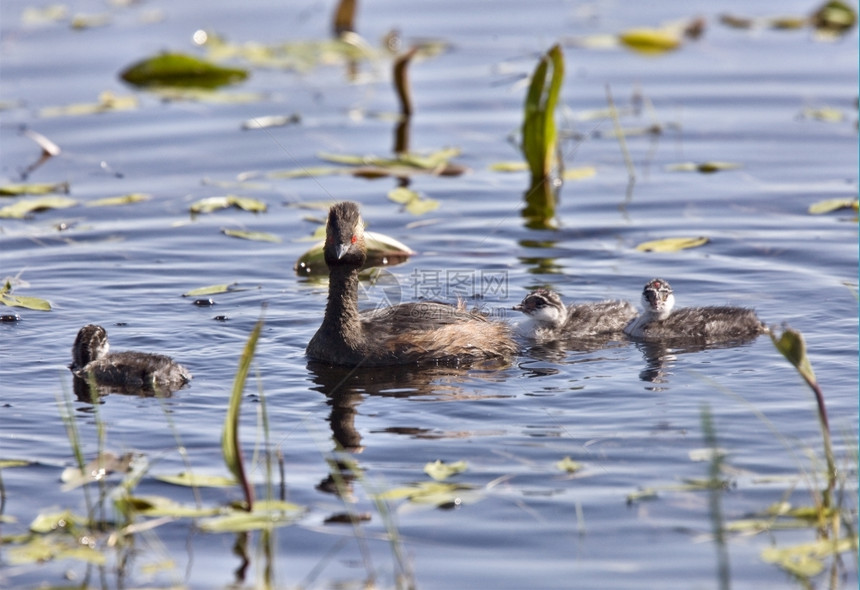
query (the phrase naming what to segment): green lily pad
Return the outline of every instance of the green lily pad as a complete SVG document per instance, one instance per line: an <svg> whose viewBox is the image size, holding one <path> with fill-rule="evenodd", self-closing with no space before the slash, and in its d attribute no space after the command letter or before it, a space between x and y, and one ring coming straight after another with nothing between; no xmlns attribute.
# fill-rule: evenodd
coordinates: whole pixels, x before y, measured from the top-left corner
<svg viewBox="0 0 860 590"><path fill-rule="evenodd" d="M415 251L399 241L389 236L375 232L365 232L365 241L367 249L367 260L365 264L365 268L398 264L409 258ZM329 272L324 259L324 241L316 244L299 258L294 268L299 276L306 276L324 275ZM321 226L324 233L325 228Z"/></svg>
<svg viewBox="0 0 860 590"><path fill-rule="evenodd" d="M220 232L228 236L246 240L279 243L281 242L281 238L273 234L265 232L255 231L238 230L223 228Z"/></svg>
<svg viewBox="0 0 860 590"><path fill-rule="evenodd" d="M77 204L75 200L67 197L57 196L48 196L34 199L24 199L13 204L0 209L0 218L8 218L23 219L35 212L39 212L51 209L66 208L71 207Z"/></svg>
<svg viewBox="0 0 860 590"><path fill-rule="evenodd" d="M0 303L7 306L18 307L40 311L51 311L51 306L48 301L34 297L13 295L11 292L12 287L10 282L6 281L2 288L0 288Z"/></svg>
<svg viewBox="0 0 860 590"><path fill-rule="evenodd" d="M248 76L248 72L244 69L224 67L214 63L190 55L177 53L163 53L163 54L137 62L123 71L120 76L125 81L136 86L145 87L161 86L165 87L202 88L211 89L245 80Z"/></svg>
<svg viewBox="0 0 860 590"><path fill-rule="evenodd" d="M461 504L464 498L469 499L476 497L474 487L466 485L433 481L434 482L423 482L410 486L394 488L378 495L378 499L391 500L406 499L413 503L436 506L457 505Z"/></svg>
<svg viewBox="0 0 860 590"><path fill-rule="evenodd" d="M256 213L264 212L268 209L266 203L256 199L234 195L226 195L224 196L208 197L197 201L190 206L190 213L197 214L210 213L217 210L232 207Z"/></svg>
<svg viewBox="0 0 860 590"><path fill-rule="evenodd" d="M205 532L216 533L231 533L270 529L277 526L284 526L296 521L304 512L304 508L298 505L286 502L262 500L254 503L254 510L250 512L239 510L234 511L226 515L203 519L198 522L198 527Z"/></svg>
<svg viewBox="0 0 860 590"><path fill-rule="evenodd" d="M666 171L688 171L704 173L712 173L720 171L742 168L741 164L728 162L712 161L698 163L690 162L675 164L666 166Z"/></svg>
<svg viewBox="0 0 860 590"><path fill-rule="evenodd" d="M64 116L83 116L113 111L124 111L137 109L139 105L139 101L137 97L133 95L123 96L118 96L109 91L105 91L100 94L97 102L91 103L78 103L62 106L53 106L45 107L39 110L39 116L45 118Z"/></svg>
<svg viewBox="0 0 860 590"><path fill-rule="evenodd" d="M572 460L570 457L565 457L565 458L555 463L556 468L569 473L573 473L581 470L584 466L583 464Z"/></svg>
<svg viewBox="0 0 860 590"><path fill-rule="evenodd" d="M857 212L858 208L858 199L854 198L837 198L833 199L828 199L816 202L809 206L808 211L809 214L816 215L824 214L843 209L852 209Z"/></svg>
<svg viewBox="0 0 860 590"><path fill-rule="evenodd" d="M704 237L677 237L643 242L636 246L636 250L646 252L675 252L680 250L698 247L708 243L710 238Z"/></svg>
<svg viewBox="0 0 860 590"><path fill-rule="evenodd" d="M625 46L640 53L654 55L665 53L678 49L681 44L681 39L677 32L670 30L651 29L643 28L626 31L618 35L618 40Z"/></svg>
<svg viewBox="0 0 860 590"><path fill-rule="evenodd" d="M64 181L57 183L45 183L13 184L0 186L0 196L19 196L27 194L32 195L40 195L56 193L68 194L70 189L69 183Z"/></svg>
<svg viewBox="0 0 860 590"><path fill-rule="evenodd" d="M236 480L231 477L196 474L185 472L174 475L156 475L155 478L166 483L180 486L197 487L232 487L236 485Z"/></svg>
<svg viewBox="0 0 860 590"><path fill-rule="evenodd" d="M230 284L225 284L213 285L194 289L182 294L182 297L195 297L207 295L220 294L234 291L238 283L235 282Z"/></svg>
<svg viewBox="0 0 860 590"><path fill-rule="evenodd" d="M462 460L452 463L445 463L440 460L431 463L427 463L424 467L424 472L435 480L438 481L442 481L452 476L466 471L468 467L466 461Z"/></svg>
<svg viewBox="0 0 860 590"><path fill-rule="evenodd" d="M145 201L151 199L151 195L140 193L131 193L124 195L94 200L86 203L86 207L118 206Z"/></svg>

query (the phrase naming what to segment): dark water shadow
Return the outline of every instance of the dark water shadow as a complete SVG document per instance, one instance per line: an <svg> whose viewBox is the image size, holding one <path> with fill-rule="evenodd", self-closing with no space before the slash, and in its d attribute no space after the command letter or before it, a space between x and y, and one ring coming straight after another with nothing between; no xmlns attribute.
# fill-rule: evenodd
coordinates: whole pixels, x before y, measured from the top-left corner
<svg viewBox="0 0 860 590"><path fill-rule="evenodd" d="M109 394L117 394L140 397L160 397L164 398L171 397L173 393L188 386L188 384L176 389L154 389L147 387L100 384L75 375L73 378L73 390L76 397L79 401L90 404L103 403L101 399Z"/></svg>

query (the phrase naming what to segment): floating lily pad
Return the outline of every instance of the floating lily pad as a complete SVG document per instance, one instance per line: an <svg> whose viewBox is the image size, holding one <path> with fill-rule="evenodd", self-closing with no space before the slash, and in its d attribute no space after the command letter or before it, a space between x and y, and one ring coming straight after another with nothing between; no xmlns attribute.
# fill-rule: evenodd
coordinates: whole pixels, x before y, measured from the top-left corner
<svg viewBox="0 0 860 590"><path fill-rule="evenodd" d="M5 550L6 559L10 565L39 564L53 560L74 560L101 566L107 562L107 558L104 552L81 543L76 535L35 535L22 545L10 546Z"/></svg>
<svg viewBox="0 0 860 590"><path fill-rule="evenodd" d="M11 282L7 280L0 290L0 303L8 306L19 307L40 311L51 311L51 306L48 301L34 297L13 295L11 292L12 288Z"/></svg>
<svg viewBox="0 0 860 590"><path fill-rule="evenodd" d="M236 485L236 480L230 477L198 474L194 474L186 472L183 472L176 475L155 475L155 479L174 485L193 487L232 487Z"/></svg>
<svg viewBox="0 0 860 590"><path fill-rule="evenodd" d="M680 47L681 43L681 38L675 31L641 28L643 29L635 29L619 34L618 39L623 45L640 53L656 55L672 51Z"/></svg>
<svg viewBox="0 0 860 590"><path fill-rule="evenodd" d="M441 204L436 200L421 197L416 191L403 187L398 187L391 190L387 195L390 200L403 205L405 210L414 215L421 215L437 209Z"/></svg>
<svg viewBox="0 0 860 590"><path fill-rule="evenodd" d="M86 207L117 206L135 203L150 200L152 195L141 193L131 193L124 195L94 200L86 203Z"/></svg>
<svg viewBox="0 0 860 590"><path fill-rule="evenodd" d="M279 243L281 242L281 238L273 234L265 232L256 231L238 230L223 228L220 232L228 236L246 240Z"/></svg>
<svg viewBox="0 0 860 590"><path fill-rule="evenodd" d="M570 473L574 473L583 469L584 465L581 463L574 461L569 457L565 457L565 458L555 463L556 468L562 471Z"/></svg>
<svg viewBox="0 0 860 590"><path fill-rule="evenodd" d="M468 467L466 461L462 460L452 463L445 463L440 460L436 460L435 462L427 463L424 467L424 472L435 480L438 481L442 481L452 476L466 471Z"/></svg>
<svg viewBox="0 0 860 590"><path fill-rule="evenodd" d="M490 165L490 170L497 172L518 172L527 171L530 169L526 161L503 161L501 162L497 162Z"/></svg>
<svg viewBox="0 0 860 590"><path fill-rule="evenodd" d="M28 217L33 213L52 209L67 208L76 205L77 201L67 197L57 196L47 196L34 199L24 199L13 204L0 209L0 218L11 218L22 219Z"/></svg>
<svg viewBox="0 0 860 590"><path fill-rule="evenodd" d="M415 251L399 241L386 235L375 232L365 232L365 241L367 248L367 260L365 264L365 268L398 264L409 258ZM320 276L329 273L324 258L324 242L319 242L299 258L294 268L299 276ZM324 233L324 226L321 226Z"/></svg>
<svg viewBox="0 0 860 590"><path fill-rule="evenodd" d="M232 207L256 213L265 212L267 209L267 204L257 199L232 195L220 196L208 197L197 201L190 206L190 212L193 214L199 214L210 213L217 210Z"/></svg>
<svg viewBox="0 0 860 590"><path fill-rule="evenodd" d="M168 498L159 496L124 496L115 500L115 504L119 510L126 512L133 511L145 516L156 517L187 518L197 518L217 515L222 509L218 507L210 507L206 508L193 505L186 505L180 504Z"/></svg>
<svg viewBox="0 0 860 590"><path fill-rule="evenodd" d="M698 247L708 243L710 238L704 237L677 237L643 242L636 246L637 250L645 252L671 252Z"/></svg>
<svg viewBox="0 0 860 590"><path fill-rule="evenodd" d="M164 87L202 88L211 89L245 80L249 76L246 69L225 67L190 55L177 53L163 53L163 54L137 62L123 71L120 76L125 81L136 86L147 87L159 86Z"/></svg>
<svg viewBox="0 0 860 590"><path fill-rule="evenodd" d="M45 183L13 184L0 186L0 196L18 196L27 194L32 195L40 195L56 193L61 193L68 194L70 189L69 183L64 181L57 183Z"/></svg>
<svg viewBox="0 0 860 590"><path fill-rule="evenodd" d="M823 560L824 558L838 555L845 552L851 551L856 554L858 547L858 536L854 536L832 539L825 538L814 542L785 547L767 547L762 551L761 556L763 561L774 564L795 575L805 578L810 578L822 572L825 566Z"/></svg>
<svg viewBox="0 0 860 590"><path fill-rule="evenodd" d="M118 96L108 91L100 93L97 103L79 103L63 106L58 106L46 107L39 110L39 116L45 118L61 116L82 116L96 114L113 111L124 111L137 109L139 105L139 101L137 97L132 95L124 96Z"/></svg>
<svg viewBox="0 0 860 590"><path fill-rule="evenodd" d="M741 168L741 164L728 162L712 161L699 163L691 162L675 164L666 166L666 171L690 171L704 173L712 173L725 170L729 170Z"/></svg>
<svg viewBox="0 0 860 590"><path fill-rule="evenodd" d="M589 166L582 166L584 167L569 168L565 169L562 178L566 181L574 181L585 180L594 177L596 174L596 168Z"/></svg>
<svg viewBox="0 0 860 590"><path fill-rule="evenodd" d="M262 500L255 502L253 512L236 510L226 515L203 519L197 523L201 530L212 533L231 533L270 529L279 526L284 526L296 521L304 512L304 508L298 505L286 502Z"/></svg>
<svg viewBox="0 0 860 590"><path fill-rule="evenodd" d="M853 209L854 211L858 211L858 199L854 198L837 198L833 199L828 199L816 202L809 206L808 211L809 214L817 215L824 214L843 209Z"/></svg>
<svg viewBox="0 0 860 590"><path fill-rule="evenodd" d="M406 499L411 502L436 506L451 505L457 505L461 503L464 497L471 497L475 495L473 487L461 484L434 482L422 482L411 486L395 488L378 495L379 499L391 500Z"/></svg>
<svg viewBox="0 0 860 590"><path fill-rule="evenodd" d="M213 285L196 289L194 289L182 294L182 297L195 297L207 295L220 294L234 291L238 283L235 282L230 284L225 284Z"/></svg>

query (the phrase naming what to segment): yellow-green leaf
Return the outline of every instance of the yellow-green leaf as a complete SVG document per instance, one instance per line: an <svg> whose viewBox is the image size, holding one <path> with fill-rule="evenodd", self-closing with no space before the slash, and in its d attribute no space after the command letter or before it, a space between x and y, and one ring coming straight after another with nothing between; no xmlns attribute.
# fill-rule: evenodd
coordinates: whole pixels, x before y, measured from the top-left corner
<svg viewBox="0 0 860 590"><path fill-rule="evenodd" d="M53 560L64 560L69 559L97 565L103 565L108 561L104 552L80 543L76 536L45 536L40 535L32 537L26 544L9 547L5 555L11 565L35 564Z"/></svg>
<svg viewBox="0 0 860 590"><path fill-rule="evenodd" d="M377 498L389 500L407 499L412 502L437 506L447 504L459 504L464 492L470 493L473 487L460 484L435 482L422 482L413 486L394 488L378 495Z"/></svg>
<svg viewBox="0 0 860 590"><path fill-rule="evenodd" d="M169 87L163 86L148 89L164 101L183 101L216 104L243 104L259 102L265 98L265 94L254 92L230 92L200 88Z"/></svg>
<svg viewBox="0 0 860 590"><path fill-rule="evenodd" d="M619 34L618 38L621 43L629 48L641 53L650 54L660 54L675 50L680 47L681 41L680 37L676 32L664 30L643 28L641 29L635 29Z"/></svg>
<svg viewBox="0 0 860 590"><path fill-rule="evenodd" d="M232 478L221 476L206 475L186 472L182 472L176 475L154 475L155 479L174 485L193 487L231 487L236 485L236 480Z"/></svg>
<svg viewBox="0 0 860 590"><path fill-rule="evenodd" d="M26 466L31 464L31 462L23 460L0 460L0 469L8 468L13 467L17 467Z"/></svg>
<svg viewBox="0 0 860 590"><path fill-rule="evenodd" d="M375 232L365 232L365 241L367 249L367 258L366 267L383 266L402 263L416 252L399 241L389 236ZM319 242L298 258L294 268L299 275L304 276L322 275L329 273L325 263L323 250L324 242ZM325 229L322 225L320 230L324 233Z"/></svg>
<svg viewBox="0 0 860 590"><path fill-rule="evenodd" d="M811 383L815 383L815 376L806 352L806 348L804 340L800 333L791 329L785 329L778 339L775 334L770 335L777 348L783 355L798 371L804 379Z"/></svg>
<svg viewBox="0 0 860 590"><path fill-rule="evenodd" d="M156 517L165 516L175 518L197 518L216 515L222 510L218 507L203 508L193 505L186 505L180 504L168 498L159 496L123 496L115 501L115 507L124 512L136 512L145 516Z"/></svg>
<svg viewBox="0 0 860 590"><path fill-rule="evenodd" d="M18 196L27 194L32 195L41 195L55 193L69 193L70 187L68 182L61 182L57 183L42 183L20 184L13 184L0 186L0 196Z"/></svg>
<svg viewBox="0 0 860 590"><path fill-rule="evenodd" d="M145 201L150 199L151 195L140 193L131 193L124 195L94 200L86 203L86 207L113 206L123 205Z"/></svg>
<svg viewBox="0 0 860 590"><path fill-rule="evenodd" d="M34 520L30 523L29 530L35 533L46 534L58 530L63 530L72 527L76 527L84 524L86 519L76 515L69 510L63 510L65 511L41 513L34 518Z"/></svg>
<svg viewBox="0 0 860 590"><path fill-rule="evenodd" d="M822 107L818 108L804 108L801 115L805 118L818 120L823 122L836 123L843 121L846 117L845 113L838 109L830 107Z"/></svg>
<svg viewBox="0 0 860 590"><path fill-rule="evenodd" d="M857 14L852 6L840 0L831 0L826 2L817 10L813 14L811 18L815 28L819 33L832 36L836 36L844 34L852 29L857 24Z"/></svg>
<svg viewBox="0 0 860 590"><path fill-rule="evenodd" d="M501 162L496 162L490 165L489 170L497 172L520 172L529 170L528 165L525 161L499 161Z"/></svg>
<svg viewBox="0 0 860 590"><path fill-rule="evenodd" d="M439 201L432 199L420 198L418 199L414 199L408 202L405 207L405 210L412 215L419 216L438 209L440 205Z"/></svg>
<svg viewBox="0 0 860 590"><path fill-rule="evenodd" d="M275 235L266 232L238 230L224 228L220 231L227 236L248 240L277 243L281 242L281 238Z"/></svg>
<svg viewBox="0 0 860 590"><path fill-rule="evenodd" d="M856 553L858 546L858 540L857 536L835 539L823 539L814 542L786 547L766 547L761 554L762 560L776 565L795 575L805 578L810 578L824 570L823 558L834 556L844 552L851 551Z"/></svg>
<svg viewBox="0 0 860 590"><path fill-rule="evenodd" d="M40 109L39 116L45 118L61 116L82 116L102 113L110 111L120 111L133 110L137 108L139 103L138 99L135 95L122 96L118 96L109 91L100 93L98 102L92 103L76 103L71 105L47 107Z"/></svg>
<svg viewBox="0 0 860 590"><path fill-rule="evenodd" d="M708 243L710 238L704 237L676 237L643 242L636 246L636 250L646 252L671 252L698 247Z"/></svg>
<svg viewBox="0 0 860 590"><path fill-rule="evenodd" d="M212 285L191 290L182 294L182 297L195 297L207 295L220 294L236 290L233 288L239 284L235 282L230 284L226 284Z"/></svg>
<svg viewBox="0 0 860 590"><path fill-rule="evenodd" d="M34 199L24 199L0 209L0 218L13 218L22 219L29 216L31 213L43 211L50 209L67 208L76 205L77 201L67 197L57 196L47 196Z"/></svg>
<svg viewBox="0 0 860 590"><path fill-rule="evenodd" d="M466 461L462 460L452 463L445 463L440 460L436 460L435 462L427 463L424 467L424 472L435 480L438 481L442 481L453 475L463 472L468 468Z"/></svg>
<svg viewBox="0 0 860 590"><path fill-rule="evenodd" d="M858 210L858 199L854 198L837 198L833 199L828 199L816 202L809 206L808 211L809 214L817 215L824 214L843 209L852 209L856 211Z"/></svg>
<svg viewBox="0 0 860 590"><path fill-rule="evenodd" d="M226 515L199 520L198 525L201 530L212 533L231 533L270 529L274 527L288 525L295 521L303 514L304 510L301 506L284 502L269 502L261 501L256 503L253 511L249 512L241 510L234 511Z"/></svg>
<svg viewBox="0 0 860 590"><path fill-rule="evenodd" d="M570 168L564 170L563 179L566 181L574 181L583 180L594 177L596 174L596 168L589 166L584 167Z"/></svg>
<svg viewBox="0 0 860 590"><path fill-rule="evenodd" d="M190 213L197 214L210 213L217 210L232 207L256 213L264 212L268 209L266 203L256 199L234 195L226 195L203 198L193 203L190 207Z"/></svg>
<svg viewBox="0 0 860 590"><path fill-rule="evenodd" d="M51 311L51 306L48 301L35 297L14 295L7 292L0 293L0 303L7 306L24 308L39 311Z"/></svg>
<svg viewBox="0 0 860 590"><path fill-rule="evenodd" d="M420 199L420 195L416 191L403 187L397 187L388 192L388 198L396 203L405 204L414 199Z"/></svg>
<svg viewBox="0 0 860 590"><path fill-rule="evenodd" d="M574 473L583 469L584 465L571 459L570 457L565 457L565 458L555 463L556 468L562 471L570 473Z"/></svg>
<svg viewBox="0 0 860 590"><path fill-rule="evenodd" d="M666 166L666 171L688 171L704 173L712 173L725 170L739 169L741 164L728 162L712 161L699 163L690 162L675 164Z"/></svg>
<svg viewBox="0 0 860 590"><path fill-rule="evenodd" d="M211 89L241 81L248 77L247 70L236 68L228 68L190 55L175 53L164 53L157 56L140 61L130 66L121 73L121 78L132 85L146 87L157 86L180 87L186 88L191 87Z"/></svg>

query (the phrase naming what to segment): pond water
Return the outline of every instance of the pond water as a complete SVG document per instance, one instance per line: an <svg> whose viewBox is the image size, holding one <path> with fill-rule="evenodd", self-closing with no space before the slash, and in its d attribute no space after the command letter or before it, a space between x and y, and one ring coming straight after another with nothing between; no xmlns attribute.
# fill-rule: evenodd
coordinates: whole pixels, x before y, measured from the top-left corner
<svg viewBox="0 0 860 590"><path fill-rule="evenodd" d="M534 286L551 286L569 300L638 299L645 280L658 275L672 282L679 304L753 306L770 326L788 325L802 333L827 403L848 531L856 531L858 343L856 211L808 215L811 203L857 196L857 32L828 43L815 40L809 30L733 29L719 23L721 12L760 17L809 14L810 2L660 2L412 2L360 3L357 30L372 45L395 27L405 40L439 39L450 44L444 53L412 63L411 149L428 152L455 145L468 172L457 177L417 175L409 186L441 206L416 217L386 197L397 181L335 176L273 180L266 172L323 166L318 152L391 156L396 108L388 58L361 64L353 77L342 63L299 71L255 67L246 83L224 91L262 93L252 102L169 101L125 86L116 75L127 65L163 50L199 52L190 41L194 30L209 29L237 42L327 39L332 5L321 2L177 3L155 0L123 6L92 1L70 3L69 14L110 14L108 25L74 31L68 21L25 23L26 1L5 0L0 8L2 184L17 183L41 150L21 129L35 130L60 146L63 152L32 171L28 182L68 182L77 206L0 221L0 269L17 294L48 299L52 312L5 308L21 321L0 324L1 459L26 459L26 466L2 469L0 585L189 586L357 587L372 579L381 587L460 588L718 588L721 545L713 538L711 493L682 484L708 478L702 409L710 410L728 488L716 495L726 524L763 514L775 502L811 505L824 480L821 434L812 393L766 336L744 346L654 354L632 343L588 351L528 346L510 367L344 372L308 366L303 350L322 319L327 285L292 270L325 212L303 205L347 199L359 202L370 229L402 240L418 253L366 288L366 307L387 298L408 301L433 289L448 302L465 295L504 321L518 320L510 309ZM195 504L193 492L156 479L184 471L226 476L220 442L227 404L243 346L261 315L265 321L246 391L239 434L259 497L278 475L266 476L263 445L283 455L286 498L306 509L294 524L247 537L248 568L234 551L239 533L202 533L191 519L136 518L140 528L112 547L107 532L94 541L109 560L103 567L65 558L36 564L16 560L17 540L38 514L65 509L87 514L83 490L61 491L60 473L76 463L62 417L68 402L88 461L100 450L139 453L150 463L133 493ZM521 215L528 174L493 172L492 163L521 159L511 136L520 126L526 81L542 52L563 40L566 69L560 119L566 167L593 167L595 175L563 186L555 230L528 229ZM69 351L79 328L89 322L106 326L114 349L169 353L193 372L193 383L166 399L110 394L95 405L72 398ZM762 551L813 542L815 529L805 526L757 534L729 532L722 547L733 587L805 588L806 582L763 560ZM696 16L705 18L705 35L668 54L647 57L622 48L578 48L572 40ZM467 462L467 470L447 480L471 487L434 504L392 499L381 509L372 494L430 481L423 468L435 460ZM607 86L621 108L644 96L642 115L623 117L625 128L662 124L663 134L626 138L637 179L632 186L610 119L583 120L582 113L607 107ZM138 109L84 116L45 116L39 109L95 101L103 91L139 97ZM269 209L260 214L231 209L191 217L188 206L201 198L229 193L261 199ZM857 587L857 553L849 551L811 579L812 587ZM644 241L675 236L707 236L706 246L670 253L636 251ZM200 307L180 295L198 287L236 282L241 290L213 296L215 307ZM263 130L241 130L248 118L298 113L301 123ZM672 171L673 163L730 161L742 167L711 174ZM205 507L242 500L239 486L200 490ZM149 193L150 200L116 207L86 207L87 202L130 193ZM332 473L334 456L357 463L338 495ZM230 238L223 228L269 232L278 243ZM370 516L355 527L325 521L346 511ZM842 112L842 120L819 121L807 108ZM583 465L572 475L556 466L566 456ZM627 502L628 496L649 487L658 495ZM267 440L259 416L265 398ZM256 184L231 186L242 175Z"/></svg>

